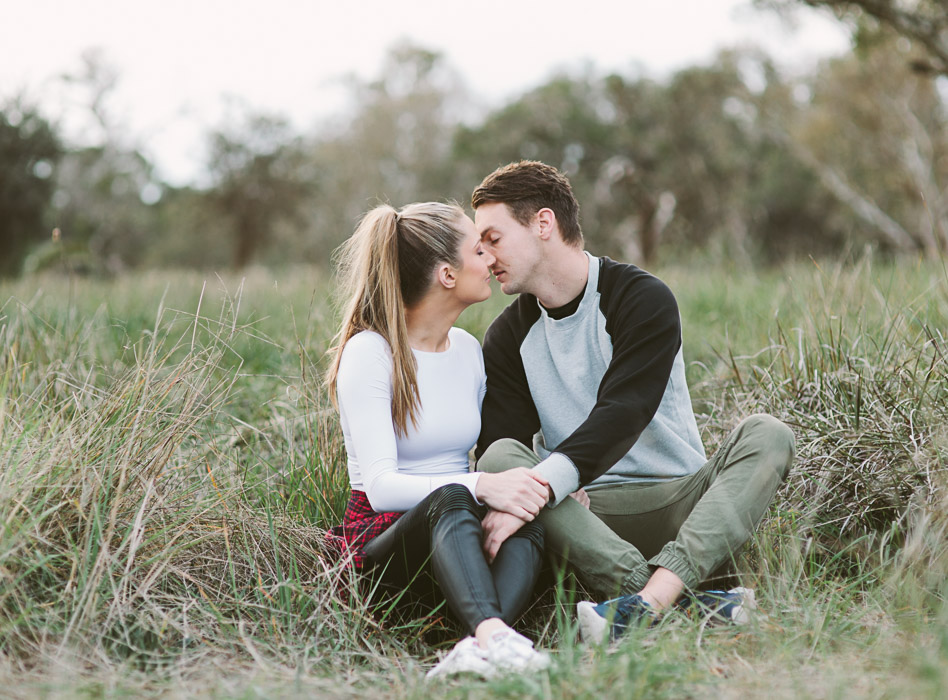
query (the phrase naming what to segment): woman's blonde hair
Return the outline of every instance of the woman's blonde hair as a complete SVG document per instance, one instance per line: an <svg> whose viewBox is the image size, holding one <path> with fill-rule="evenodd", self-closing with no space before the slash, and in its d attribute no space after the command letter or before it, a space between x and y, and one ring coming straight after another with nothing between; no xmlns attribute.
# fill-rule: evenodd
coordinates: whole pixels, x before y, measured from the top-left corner
<svg viewBox="0 0 948 700"><path fill-rule="evenodd" d="M337 250L341 296L345 301L343 321L330 352L332 359L326 377L329 396L337 407L337 381L342 350L350 338L364 330L371 330L381 335L389 344L392 354L392 415L397 434L405 435L409 421L417 426L419 399L415 359L409 344L404 309L419 303L432 284L432 273L439 263L446 262L457 269L461 267L460 247L463 236L459 223L465 213L458 205L429 202L409 204L397 211L389 205L380 205L365 214L354 234Z"/></svg>

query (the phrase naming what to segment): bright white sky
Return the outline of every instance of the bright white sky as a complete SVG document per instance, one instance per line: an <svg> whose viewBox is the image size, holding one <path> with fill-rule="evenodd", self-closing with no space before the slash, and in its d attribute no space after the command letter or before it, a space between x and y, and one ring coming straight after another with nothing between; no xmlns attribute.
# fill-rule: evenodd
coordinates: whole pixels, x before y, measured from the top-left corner
<svg viewBox="0 0 948 700"><path fill-rule="evenodd" d="M480 103L492 107L545 80L556 71L592 65L596 70L644 73L658 78L681 67L709 61L720 47L757 44L787 67L807 69L819 58L848 48L848 36L833 18L807 10L799 11L795 30L787 27L773 14L754 10L747 0L475 0L461 3L439 0L150 0L0 0L0 99L23 93L41 103L49 116L71 130L69 106L55 76L78 70L82 51L98 47L121 75L111 108L132 138L159 164L160 174L176 184L192 181L200 174L204 134L221 119L224 95L236 96L252 107L289 116L298 128L305 129L343 110L345 93L338 78L350 73L365 79L378 75L384 53L396 41L407 38L424 47L442 52Z"/></svg>

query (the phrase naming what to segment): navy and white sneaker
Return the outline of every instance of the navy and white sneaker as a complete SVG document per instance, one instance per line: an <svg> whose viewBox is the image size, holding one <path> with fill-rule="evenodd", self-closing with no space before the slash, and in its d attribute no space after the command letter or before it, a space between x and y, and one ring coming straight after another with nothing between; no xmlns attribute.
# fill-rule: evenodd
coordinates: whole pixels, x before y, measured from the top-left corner
<svg viewBox="0 0 948 700"><path fill-rule="evenodd" d="M602 643L607 637L612 640L619 638L630 628L651 626L657 622L658 616L648 603L639 594L621 597L598 604L586 600L577 604L577 614L583 641L588 644Z"/></svg>
<svg viewBox="0 0 948 700"><path fill-rule="evenodd" d="M682 610L691 618L706 618L710 621L731 623L741 625L749 622L753 613L757 608L754 591L748 588L738 587L727 591L711 590L685 596L677 607Z"/></svg>

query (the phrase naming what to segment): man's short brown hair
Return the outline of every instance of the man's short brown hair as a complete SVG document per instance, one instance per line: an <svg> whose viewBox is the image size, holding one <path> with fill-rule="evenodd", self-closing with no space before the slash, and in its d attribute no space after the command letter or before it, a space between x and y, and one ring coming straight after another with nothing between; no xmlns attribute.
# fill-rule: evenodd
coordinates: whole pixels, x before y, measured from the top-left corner
<svg viewBox="0 0 948 700"><path fill-rule="evenodd" d="M568 179L555 168L541 162L524 160L501 167L486 177L472 194L472 206L475 210L481 205L494 202L506 204L515 220L526 227L541 208L549 208L554 212L562 238L567 244L582 247L583 237L579 222L579 204L573 193Z"/></svg>

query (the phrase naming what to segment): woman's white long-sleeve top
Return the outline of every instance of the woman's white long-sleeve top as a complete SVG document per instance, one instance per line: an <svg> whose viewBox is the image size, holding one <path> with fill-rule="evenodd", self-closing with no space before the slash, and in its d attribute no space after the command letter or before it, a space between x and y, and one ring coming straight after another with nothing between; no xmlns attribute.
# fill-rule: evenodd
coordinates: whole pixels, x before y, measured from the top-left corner
<svg viewBox="0 0 948 700"><path fill-rule="evenodd" d="M397 436L392 417L392 359L389 345L383 337L373 331L362 331L351 338L343 348L337 379L337 394L348 462L350 482L353 489L364 491L373 509L378 512L408 510L437 488L448 483L464 484L474 496L479 473L470 473L468 455L480 432L480 408L487 388L481 347L473 336L459 328L449 330L449 347L443 352L425 352L414 350L420 399L419 421L415 427L410 422L406 434Z"/></svg>

